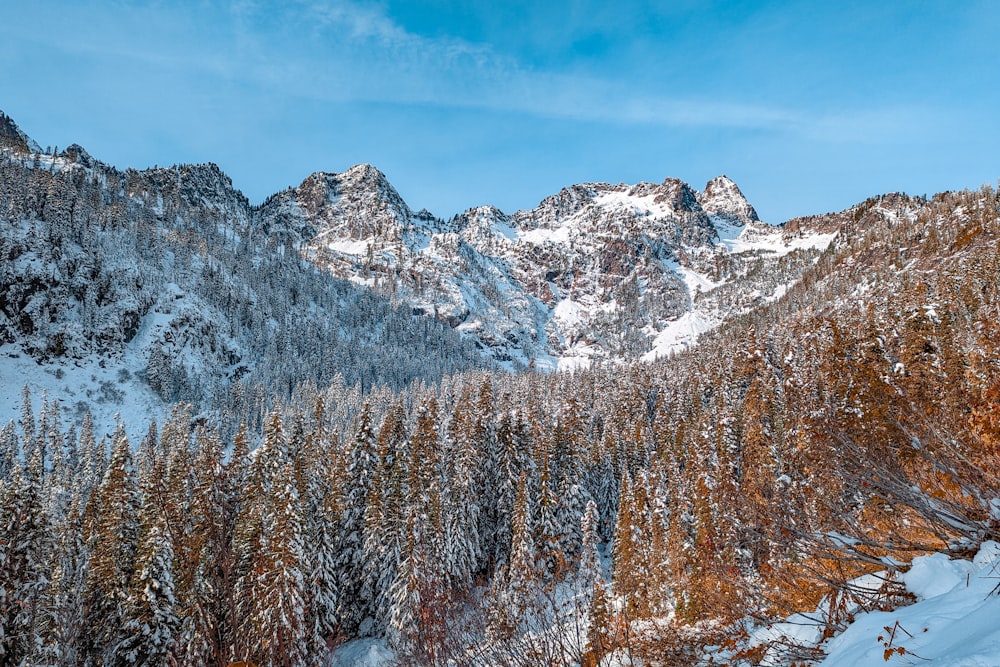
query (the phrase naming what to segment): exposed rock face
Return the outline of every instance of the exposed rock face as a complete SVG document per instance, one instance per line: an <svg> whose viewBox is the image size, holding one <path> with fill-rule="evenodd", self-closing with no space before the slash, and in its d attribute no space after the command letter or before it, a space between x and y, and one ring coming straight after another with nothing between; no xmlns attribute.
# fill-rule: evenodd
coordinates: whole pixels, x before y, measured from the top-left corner
<svg viewBox="0 0 1000 667"><path fill-rule="evenodd" d="M81 146L74 143L65 149L59 156L70 161L81 165L88 168L94 167L96 162L90 154Z"/></svg>
<svg viewBox="0 0 1000 667"><path fill-rule="evenodd" d="M34 152L36 153L41 152L41 148L24 133L19 128L13 120L0 111L0 147L8 148L16 151L25 153Z"/></svg>
<svg viewBox="0 0 1000 667"><path fill-rule="evenodd" d="M707 182L705 189L697 196L703 210L710 214L718 216L738 224L746 224L752 222L760 222L757 213L734 182L723 174Z"/></svg>

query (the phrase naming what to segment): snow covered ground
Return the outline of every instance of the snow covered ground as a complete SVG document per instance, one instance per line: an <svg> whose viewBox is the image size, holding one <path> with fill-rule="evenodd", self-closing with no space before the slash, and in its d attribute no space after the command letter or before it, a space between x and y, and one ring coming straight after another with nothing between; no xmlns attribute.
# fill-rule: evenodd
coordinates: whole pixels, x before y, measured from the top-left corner
<svg viewBox="0 0 1000 667"><path fill-rule="evenodd" d="M752 634L751 645L764 642L805 647L819 647L826 656L818 667L872 667L886 665L933 665L937 667L999 667L1000 661L1000 543L984 542L974 560L951 559L940 553L916 558L899 579L916 598L915 604L891 610L860 613L844 632L821 644L821 614L796 614L782 623L759 629ZM852 588L878 590L886 573L864 576L852 583ZM784 665L783 650L773 648L765 656L762 665Z"/></svg>
<svg viewBox="0 0 1000 667"><path fill-rule="evenodd" d="M116 414L125 422L129 438L135 443L145 434L151 418L156 418L161 425L168 408L137 376L141 369L141 359L127 355L119 364L111 364L94 354L72 363L38 364L15 344L0 345L0 425L19 419L22 402L22 388L27 386L31 394L33 412L37 419L40 412L43 393L51 400L59 400L61 423L65 426L81 423L85 413L91 412L96 436L109 435L114 432Z"/></svg>
<svg viewBox="0 0 1000 667"><path fill-rule="evenodd" d="M642 357L644 361L652 361L656 359L669 357L671 353L679 353L695 345L700 335L717 327L722 322L705 313L694 311L689 311L669 323L662 329L655 333L652 349Z"/></svg>
<svg viewBox="0 0 1000 667"><path fill-rule="evenodd" d="M914 559L910 570L901 576L907 589L918 597L915 604L889 612L873 612L860 615L844 633L830 640L825 647L829 656L820 664L824 667L858 667L881 665L905 665L928 664L940 667L998 667L1000 661L1000 543L986 541L973 561L951 560L944 554L935 554Z"/></svg>
<svg viewBox="0 0 1000 667"><path fill-rule="evenodd" d="M385 639L379 639L367 637L347 642L337 648L330 654L325 667L386 667L395 664L395 653L388 647Z"/></svg>

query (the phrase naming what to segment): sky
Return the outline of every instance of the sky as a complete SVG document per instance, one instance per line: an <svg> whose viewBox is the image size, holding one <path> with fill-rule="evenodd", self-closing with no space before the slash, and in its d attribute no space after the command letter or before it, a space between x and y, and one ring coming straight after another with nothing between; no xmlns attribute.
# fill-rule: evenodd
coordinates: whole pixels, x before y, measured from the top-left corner
<svg viewBox="0 0 1000 667"><path fill-rule="evenodd" d="M6 4L0 24L0 108L43 147L82 144L93 156L122 168L215 161L253 202L300 182L313 171L341 171L364 161L382 169L413 210L425 208L444 219L478 204L493 204L507 212L530 207L567 185L586 181L634 182L680 178L698 189L719 173L734 179L765 221L843 209L875 194L897 191L919 194L998 183L1000 167L1000 3L992 0L737 2L682 0L406 1L322 0L193 0L187 1L35 0Z"/></svg>

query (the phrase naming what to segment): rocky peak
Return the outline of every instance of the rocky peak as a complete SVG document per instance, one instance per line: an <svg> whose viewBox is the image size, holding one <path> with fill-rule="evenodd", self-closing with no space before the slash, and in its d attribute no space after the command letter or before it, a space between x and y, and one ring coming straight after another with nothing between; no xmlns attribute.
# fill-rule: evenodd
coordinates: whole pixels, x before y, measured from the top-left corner
<svg viewBox="0 0 1000 667"><path fill-rule="evenodd" d="M685 213L689 212L700 213L701 209L696 192L685 182L675 178L667 177L659 187L654 202L666 204L677 213Z"/></svg>
<svg viewBox="0 0 1000 667"><path fill-rule="evenodd" d="M370 164L359 164L341 173L317 172L307 177L295 191L295 198L305 217L317 224L319 230L325 237L357 240L366 238L398 235L400 229L409 227L414 215L384 174Z"/></svg>
<svg viewBox="0 0 1000 667"><path fill-rule="evenodd" d="M517 237L509 217L498 208L489 204L472 208L456 217L454 221L454 229L459 232L462 238L473 245L481 245L486 244L498 238L505 238L512 241Z"/></svg>
<svg viewBox="0 0 1000 667"><path fill-rule="evenodd" d="M599 190L610 188L607 184L583 183L560 189L559 193L544 198L535 209L528 211L518 211L514 216L519 227L528 230L543 226L557 226L593 202Z"/></svg>
<svg viewBox="0 0 1000 667"><path fill-rule="evenodd" d="M179 165L173 168L176 172L180 181L184 187L196 191L205 191L215 193L229 193L235 190L231 179L216 163L207 163L203 164L191 164Z"/></svg>
<svg viewBox="0 0 1000 667"><path fill-rule="evenodd" d="M187 206L222 211L245 218L249 209L249 202L242 193L234 188L231 178L214 163L199 164L182 164L169 167L155 167L135 173L137 191L152 199L182 203ZM99 164L81 147L74 145L63 151L63 156L89 167Z"/></svg>
<svg viewBox="0 0 1000 667"><path fill-rule="evenodd" d="M432 212L425 208L423 208L414 214L414 218L423 222L428 223L432 222L436 220L436 218Z"/></svg>
<svg viewBox="0 0 1000 667"><path fill-rule="evenodd" d="M94 166L96 162L92 156L79 144L73 143L61 152L60 156L68 160L79 164L85 167L90 168Z"/></svg>
<svg viewBox="0 0 1000 667"><path fill-rule="evenodd" d="M484 205L469 209L460 215L459 219L469 224L491 224L499 220L508 221L508 217L498 208L492 205Z"/></svg>
<svg viewBox="0 0 1000 667"><path fill-rule="evenodd" d="M338 175L338 182L344 187L353 190L359 190L369 192L384 192L391 191L395 194L395 190L391 185L383 172L372 165L367 163L362 163L351 167Z"/></svg>
<svg viewBox="0 0 1000 667"><path fill-rule="evenodd" d="M704 190L696 195L702 208L706 213L720 217L741 225L759 221L756 211L748 202L736 184L724 174L714 178L707 183Z"/></svg>
<svg viewBox="0 0 1000 667"><path fill-rule="evenodd" d="M0 111L0 148L11 148L18 152L27 153L38 153L42 152L38 144L35 142L22 131L13 120L2 111Z"/></svg>

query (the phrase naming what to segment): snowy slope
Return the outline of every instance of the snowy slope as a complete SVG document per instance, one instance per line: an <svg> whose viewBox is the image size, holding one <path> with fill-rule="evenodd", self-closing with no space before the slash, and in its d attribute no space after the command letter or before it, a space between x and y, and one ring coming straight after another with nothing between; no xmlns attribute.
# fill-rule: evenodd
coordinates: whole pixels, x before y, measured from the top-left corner
<svg viewBox="0 0 1000 667"><path fill-rule="evenodd" d="M78 423L88 411L91 415L96 436L111 435L114 431L116 414L125 422L130 440L137 442L146 430L150 417L162 423L168 406L140 378L140 357L130 357L121 365L110 367L97 354L68 365L38 364L29 356L6 346L0 356L0 378L3 382L3 390L0 394L0 420L5 423L18 417L22 404L22 387L28 387L31 395L33 414L40 414L43 397L58 402L63 423Z"/></svg>
<svg viewBox="0 0 1000 667"><path fill-rule="evenodd" d="M853 622L840 635L822 641L824 604L813 614L797 614L780 623L758 629L752 634L751 645L770 645L759 664L776 667L788 664L788 655L825 655L816 665L824 667L866 667L925 664L941 667L997 667L1000 663L1000 628L995 620L1000 617L1000 543L989 541L982 544L973 560L950 559L943 552L915 558L905 572L896 576L916 602L887 611L858 612ZM880 599L879 591L886 579L886 572L862 576L849 584L854 595L874 601ZM724 662L729 659L724 651L714 657Z"/></svg>
<svg viewBox="0 0 1000 667"><path fill-rule="evenodd" d="M1000 664L1000 626L996 623L1000 615L1000 544L986 541L973 561L951 560L943 553L916 558L910 568L902 577L907 589L918 598L915 604L889 612L872 612L861 615L844 633L832 639L824 647L829 656L820 664L825 667L862 667L882 665L930 664L939 667L995 667Z"/></svg>

